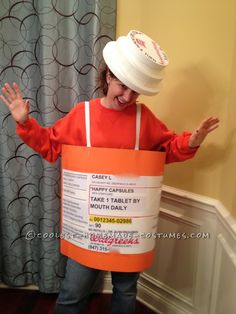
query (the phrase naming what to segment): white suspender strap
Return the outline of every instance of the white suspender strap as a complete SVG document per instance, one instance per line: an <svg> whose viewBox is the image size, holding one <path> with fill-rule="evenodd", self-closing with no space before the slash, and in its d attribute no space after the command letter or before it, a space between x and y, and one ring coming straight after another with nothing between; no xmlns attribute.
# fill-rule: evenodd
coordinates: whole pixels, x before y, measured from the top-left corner
<svg viewBox="0 0 236 314"><path fill-rule="evenodd" d="M87 147L91 147L90 132L90 108L89 103L87 100L85 103L85 120L86 136L86 141Z"/></svg>
<svg viewBox="0 0 236 314"><path fill-rule="evenodd" d="M142 104L138 103L136 105L136 137L135 150L139 150L140 135L141 119L141 105Z"/></svg>
<svg viewBox="0 0 236 314"><path fill-rule="evenodd" d="M86 137L86 141L87 147L91 147L90 130L90 106L88 101L86 101L85 104L85 119ZM139 150L140 135L141 119L141 104L138 103L136 106L136 135L135 150Z"/></svg>

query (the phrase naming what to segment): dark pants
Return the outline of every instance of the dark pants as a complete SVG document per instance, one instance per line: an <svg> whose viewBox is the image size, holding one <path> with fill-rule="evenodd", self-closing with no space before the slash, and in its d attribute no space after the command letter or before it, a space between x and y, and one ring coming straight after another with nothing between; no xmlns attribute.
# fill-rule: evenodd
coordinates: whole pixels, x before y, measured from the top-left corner
<svg viewBox="0 0 236 314"><path fill-rule="evenodd" d="M83 313L83 310L86 304L87 299L92 291L101 272L100 270L92 269L82 265L68 258L66 272L56 304L55 310L55 314L78 314ZM137 291L137 282L139 277L139 273L133 272L111 272L113 288L113 291L110 314L134 314L135 312L136 297Z"/></svg>

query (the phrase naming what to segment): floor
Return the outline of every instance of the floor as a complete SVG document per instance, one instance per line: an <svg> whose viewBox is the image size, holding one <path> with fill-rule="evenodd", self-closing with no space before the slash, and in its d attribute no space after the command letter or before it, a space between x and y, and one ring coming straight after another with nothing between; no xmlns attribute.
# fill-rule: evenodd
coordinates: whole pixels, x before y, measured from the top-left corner
<svg viewBox="0 0 236 314"><path fill-rule="evenodd" d="M38 291L33 290L11 289L0 289L0 313L3 314L53 314L54 305L58 294L45 294ZM109 314L109 306L111 298L111 294L96 294L91 297L89 302L88 307L86 314ZM136 314L155 314L155 313L137 301Z"/></svg>

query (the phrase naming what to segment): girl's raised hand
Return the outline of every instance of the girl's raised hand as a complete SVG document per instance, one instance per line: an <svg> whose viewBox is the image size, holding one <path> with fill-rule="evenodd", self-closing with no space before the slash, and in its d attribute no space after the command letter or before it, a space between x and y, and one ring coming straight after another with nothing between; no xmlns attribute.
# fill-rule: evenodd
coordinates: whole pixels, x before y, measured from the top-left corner
<svg viewBox="0 0 236 314"><path fill-rule="evenodd" d="M201 145L204 140L209 133L216 129L219 125L219 119L215 117L211 117L207 119L203 121L202 121L198 128L193 132L189 140L189 147L193 148Z"/></svg>
<svg viewBox="0 0 236 314"><path fill-rule="evenodd" d="M25 101L22 96L22 94L17 84L15 83L14 82L12 88L7 82L2 88L2 95L0 95L0 98L5 104L9 109L12 115L12 116L16 122L23 123L28 119L29 109L29 101L27 100Z"/></svg>

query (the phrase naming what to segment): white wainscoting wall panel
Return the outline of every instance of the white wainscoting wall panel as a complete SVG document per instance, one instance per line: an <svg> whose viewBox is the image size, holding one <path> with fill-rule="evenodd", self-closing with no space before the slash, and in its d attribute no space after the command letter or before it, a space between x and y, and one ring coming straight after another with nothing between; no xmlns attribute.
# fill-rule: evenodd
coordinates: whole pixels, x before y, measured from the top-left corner
<svg viewBox="0 0 236 314"><path fill-rule="evenodd" d="M162 194L161 207L158 225L158 233L154 235L157 239L155 260L153 266L140 276L138 299L157 313L170 314L236 314L236 221L228 212L219 201L209 198L173 188L164 186Z"/></svg>

